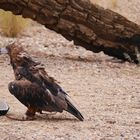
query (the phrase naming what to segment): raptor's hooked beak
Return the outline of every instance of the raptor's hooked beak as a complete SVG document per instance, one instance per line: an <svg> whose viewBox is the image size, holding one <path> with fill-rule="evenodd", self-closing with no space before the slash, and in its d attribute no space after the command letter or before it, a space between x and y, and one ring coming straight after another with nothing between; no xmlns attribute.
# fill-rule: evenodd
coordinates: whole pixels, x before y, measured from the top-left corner
<svg viewBox="0 0 140 140"><path fill-rule="evenodd" d="M5 48L0 48L0 55L3 54L8 54L8 50Z"/></svg>

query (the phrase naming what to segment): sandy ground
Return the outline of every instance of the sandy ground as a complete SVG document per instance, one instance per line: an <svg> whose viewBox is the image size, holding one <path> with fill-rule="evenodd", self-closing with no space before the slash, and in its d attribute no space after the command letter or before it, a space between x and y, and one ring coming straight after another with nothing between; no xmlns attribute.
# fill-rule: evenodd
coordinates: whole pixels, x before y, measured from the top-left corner
<svg viewBox="0 0 140 140"><path fill-rule="evenodd" d="M101 53L97 54L94 54L78 46L74 46L73 42L69 42L59 35L40 26L36 27L33 27L19 35L17 39L12 39L0 36L0 44L1 46L9 42L14 40L22 45L31 55L33 57L43 63L49 75L53 76L67 92L72 98L85 118L84 123L77 120L71 115L65 112L52 115L37 115L35 121L21 121L11 120L5 116L0 117L0 140L140 140L140 67L126 62L122 63L120 60L116 60ZM0 58L0 99L5 101L9 104L10 108L8 115L11 115L20 119L27 109L13 97L8 91L7 84L14 79L12 69L10 65L8 56L1 55Z"/></svg>

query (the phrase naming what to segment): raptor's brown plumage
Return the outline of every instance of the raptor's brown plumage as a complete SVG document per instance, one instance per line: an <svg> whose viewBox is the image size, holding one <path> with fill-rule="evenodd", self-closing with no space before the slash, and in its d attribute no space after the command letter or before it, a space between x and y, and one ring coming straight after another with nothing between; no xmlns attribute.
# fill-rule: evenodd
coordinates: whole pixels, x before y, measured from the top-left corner
<svg viewBox="0 0 140 140"><path fill-rule="evenodd" d="M32 119L34 116L36 112L48 111L51 112L63 112L63 109L64 110L72 114L80 120L83 121L84 118L81 114L72 103L70 100L70 98L66 92L61 88L53 78L48 75L43 67L39 65L40 63L33 61L33 59L20 47L18 47L14 44L7 46L6 48L10 57L11 64L13 68L15 76L15 80L12 82L10 82L8 87L11 94L13 94L21 103L25 105L28 109L26 113L26 119Z"/></svg>

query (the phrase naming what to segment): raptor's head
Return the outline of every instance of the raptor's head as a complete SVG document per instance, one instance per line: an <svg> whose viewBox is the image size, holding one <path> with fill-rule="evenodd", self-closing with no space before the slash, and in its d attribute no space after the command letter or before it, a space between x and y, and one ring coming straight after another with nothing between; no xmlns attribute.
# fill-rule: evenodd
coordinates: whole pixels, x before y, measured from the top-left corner
<svg viewBox="0 0 140 140"><path fill-rule="evenodd" d="M38 65L38 63L32 60L32 59L24 49L20 46L14 43L12 44L5 46L7 47L1 48L0 49L0 54L8 54L10 58L11 64L13 67L23 66L24 67L35 65Z"/></svg>
<svg viewBox="0 0 140 140"><path fill-rule="evenodd" d="M24 50L22 48L18 46L14 43L10 44L5 46L7 47L0 48L0 54L7 54L12 57L16 57Z"/></svg>

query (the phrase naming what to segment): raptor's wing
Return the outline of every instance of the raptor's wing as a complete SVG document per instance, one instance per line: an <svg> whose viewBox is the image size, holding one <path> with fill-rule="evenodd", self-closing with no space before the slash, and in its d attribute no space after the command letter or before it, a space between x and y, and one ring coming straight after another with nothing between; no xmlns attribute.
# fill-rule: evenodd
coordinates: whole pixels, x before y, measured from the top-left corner
<svg viewBox="0 0 140 140"><path fill-rule="evenodd" d="M53 97L48 91L44 91L44 89L39 86L39 85L35 83L31 83L30 81L26 80L16 80L16 81L9 83L8 87L11 94L12 94L23 104L27 107L31 107L43 110L45 110L49 109L51 111L57 111L62 112L63 109L58 107Z"/></svg>
<svg viewBox="0 0 140 140"><path fill-rule="evenodd" d="M38 69L40 68L36 69L35 75L34 72L33 74L31 67L30 69L25 67L19 67L18 72L19 70L19 74L26 78L28 80L32 82L33 82L37 83L40 87L44 88L44 90L46 89L50 91L53 95L57 96L59 94L57 93L66 94L66 93L56 82L52 77L48 76L48 75L44 69Z"/></svg>
<svg viewBox="0 0 140 140"><path fill-rule="evenodd" d="M39 103L40 101L41 105L43 104L47 102L45 101L52 102L48 104L48 109L46 104L42 107L46 107L45 109L41 108L42 110L46 109L46 111L48 110L62 112L64 110L65 110L72 114L80 120L83 121L83 119L84 119L82 115L74 105L71 101L68 96L62 89L58 84L56 84L54 80L49 77L49 76L45 74L45 71L42 71L42 75L41 72L38 72L36 76L28 69L26 68L21 68L20 73L23 76L31 83L33 84L33 83L37 85L38 88L35 88L33 91L32 88L28 88L30 89L26 91L30 92L28 94L35 98L30 98L33 100L38 103ZM34 93L34 96L32 96L33 94L31 93ZM35 97L36 94L36 99ZM32 91L34 92L31 92Z"/></svg>
<svg viewBox="0 0 140 140"><path fill-rule="evenodd" d="M47 89L48 88L52 94L56 96L61 93L62 94L66 94L66 92L58 85L54 79L55 78L53 78L49 76L48 75L45 71L44 69L43 69L39 71L39 75L41 79L44 83Z"/></svg>

